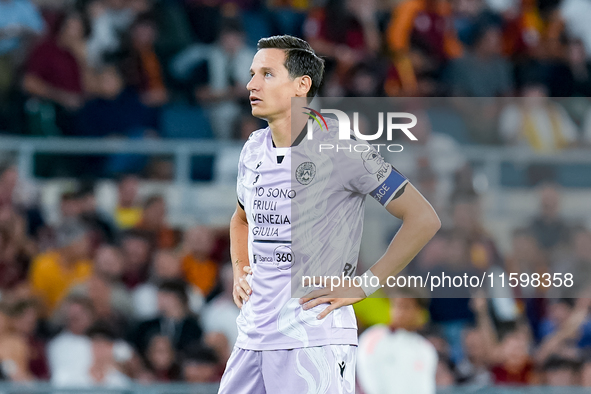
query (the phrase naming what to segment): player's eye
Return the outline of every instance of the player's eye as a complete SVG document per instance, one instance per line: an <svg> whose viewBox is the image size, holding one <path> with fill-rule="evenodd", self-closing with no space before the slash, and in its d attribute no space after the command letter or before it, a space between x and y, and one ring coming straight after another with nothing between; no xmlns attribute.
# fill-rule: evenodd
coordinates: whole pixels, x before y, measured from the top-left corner
<svg viewBox="0 0 591 394"><path fill-rule="evenodd" d="M271 72L265 72L265 77L270 76L272 76Z"/></svg>

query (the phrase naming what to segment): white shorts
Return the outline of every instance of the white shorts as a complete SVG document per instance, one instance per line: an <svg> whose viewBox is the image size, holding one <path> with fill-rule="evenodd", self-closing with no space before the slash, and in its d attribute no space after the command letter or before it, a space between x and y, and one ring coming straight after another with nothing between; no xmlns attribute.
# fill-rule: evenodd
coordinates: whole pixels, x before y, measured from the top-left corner
<svg viewBox="0 0 591 394"><path fill-rule="evenodd" d="M355 377L357 346L351 345L326 345L285 350L270 350L260 351L248 350L234 347L225 369L218 394L355 394Z"/></svg>

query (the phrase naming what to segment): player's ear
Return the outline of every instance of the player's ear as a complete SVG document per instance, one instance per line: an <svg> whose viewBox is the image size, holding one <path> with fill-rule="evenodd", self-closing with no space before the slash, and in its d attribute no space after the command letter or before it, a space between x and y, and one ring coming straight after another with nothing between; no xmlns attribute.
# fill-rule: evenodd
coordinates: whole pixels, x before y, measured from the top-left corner
<svg viewBox="0 0 591 394"><path fill-rule="evenodd" d="M297 86L297 90L298 96L305 97L306 97L308 92L311 88L312 83L311 78L307 75L305 75L298 78Z"/></svg>

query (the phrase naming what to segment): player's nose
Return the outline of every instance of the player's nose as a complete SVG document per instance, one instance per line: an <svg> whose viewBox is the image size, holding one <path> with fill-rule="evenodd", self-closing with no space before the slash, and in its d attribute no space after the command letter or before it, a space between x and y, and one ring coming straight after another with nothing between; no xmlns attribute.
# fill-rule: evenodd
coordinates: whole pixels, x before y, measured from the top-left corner
<svg viewBox="0 0 591 394"><path fill-rule="evenodd" d="M249 81L246 86L246 89L249 91L258 90L260 85L257 81L257 77L255 74Z"/></svg>

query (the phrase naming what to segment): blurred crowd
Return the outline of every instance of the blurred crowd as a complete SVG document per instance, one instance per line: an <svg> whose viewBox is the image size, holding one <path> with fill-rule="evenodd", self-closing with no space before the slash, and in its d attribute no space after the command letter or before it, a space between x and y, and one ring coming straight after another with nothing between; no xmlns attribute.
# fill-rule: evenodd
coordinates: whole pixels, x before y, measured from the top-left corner
<svg viewBox="0 0 591 394"><path fill-rule="evenodd" d="M507 287L490 294L462 294L456 298L433 297L429 302L395 301L391 312L386 298L367 300L355 305L361 332L383 324L417 333L437 351L437 386L468 384L557 385L591 385L591 324L587 284L591 283L591 232L585 223L566 220L561 211L561 191L551 170L543 166L531 170L530 184L539 184L538 214L513 230L510 250L503 253L482 218L482 193L459 143L518 144L546 153L591 143L591 22L591 3L587 0L322 0L0 0L0 131L19 135L78 136L149 139L180 137L243 139L264 124L251 116L245 86L249 78L248 69L259 37L287 33L306 38L327 62L327 74L320 95L340 97L430 96L487 97L528 97L491 110L488 101L469 101L455 107L466 120L468 133L461 138L438 129L438 122L421 122L413 131L420 141L405 148L414 159L402 161L387 157L435 205L444 227L408 267L410 273L438 272L575 273L577 288L546 294L540 286ZM158 194L139 199L140 178L128 173L146 164L120 155L106 164L117 177L117 205L110 213L99 210L93 183L82 182L61 194L58 222L50 224L38 204L23 198L16 166L0 167L0 379L15 381L49 380L58 385L102 385L121 387L132 382L218 382L237 335L235 319L239 312L231 297L232 270L229 262L228 229L208 227L176 228L170 224L166 198ZM170 179L171 169L160 163L153 178ZM499 120L494 129L480 117L475 112ZM52 159L45 167L72 166ZM86 156L83 173L96 164Z"/></svg>
<svg viewBox="0 0 591 394"><path fill-rule="evenodd" d="M229 259L228 230L201 226L180 230L168 225L165 200L157 194L143 201L138 201L139 178L130 175L121 178L118 184L118 202L114 212L100 212L96 206L92 186L82 184L63 193L60 203L59 222L54 225L47 224L37 206L23 206L14 196L18 187L18 174L13 166L0 170L0 379L14 381L48 380L59 386L86 386L98 384L119 388L135 380L143 382L218 382L237 335L236 318L239 312L231 297L233 274Z"/></svg>
<svg viewBox="0 0 591 394"><path fill-rule="evenodd" d="M237 336L236 319L239 312L231 297L233 274L229 258L228 228L200 226L178 229L169 223L166 201L161 195L151 195L141 201L138 196L139 179L134 175L122 176L117 182L117 204L110 213L99 210L92 184L80 183L61 194L58 222L49 225L37 204L23 202L16 166L0 169L0 378L12 381L48 380L59 386L104 385L117 388L133 382L218 382ZM437 355L436 385L476 384L481 385L591 385L591 270L591 232L585 223L565 219L561 212L561 189L553 183L538 186L538 213L513 231L510 250L503 253L482 218L481 197L458 176L453 183L452 202L438 208L444 227L401 275L456 274L506 273L506 287L496 286L487 294L470 292L421 294L401 292L389 307L387 295L355 304L361 336L383 323L395 332L400 328L420 336ZM519 287L508 287L510 272L533 274L573 273L575 285L552 288L521 282ZM412 350L414 341L406 341L408 353L420 358L423 353Z"/></svg>
<svg viewBox="0 0 591 394"><path fill-rule="evenodd" d="M326 77L319 96L368 97L399 96L524 97L586 97L591 95L591 33L588 22L591 17L591 6L587 0L179 0L1 0L0 11L0 129L19 134L141 138L178 137L240 139L262 123L251 119L245 86L249 79L249 66L259 38L275 34L290 34L305 38L327 62ZM510 108L504 125L488 135L471 135L468 143L512 143L523 139L535 150L562 149L591 139L591 114L574 115L561 106L536 99L533 108ZM193 127L180 130L174 122L190 122Z"/></svg>

